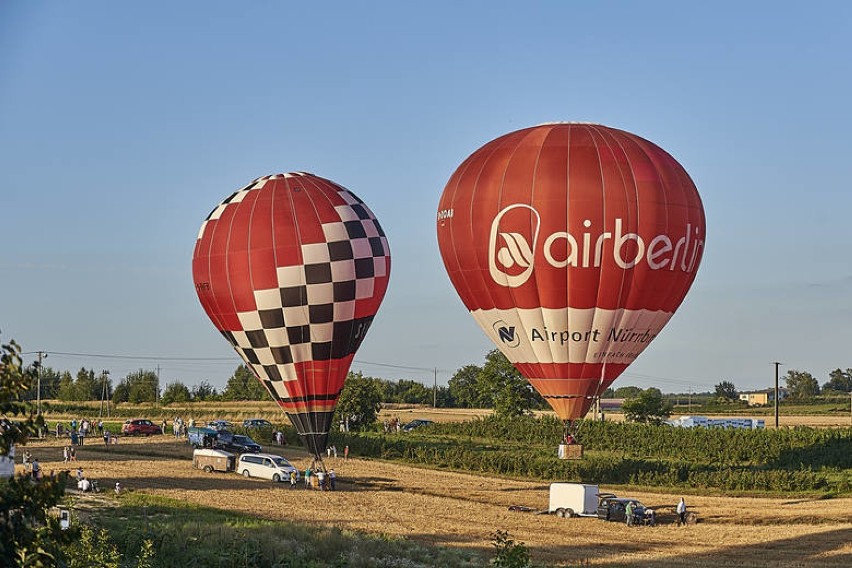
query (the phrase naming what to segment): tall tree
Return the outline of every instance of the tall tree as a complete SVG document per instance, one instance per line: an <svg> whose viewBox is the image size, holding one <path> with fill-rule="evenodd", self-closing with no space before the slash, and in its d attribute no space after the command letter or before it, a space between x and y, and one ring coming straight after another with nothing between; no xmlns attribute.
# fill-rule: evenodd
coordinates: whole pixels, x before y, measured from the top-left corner
<svg viewBox="0 0 852 568"><path fill-rule="evenodd" d="M791 398L798 400L805 400L818 395L820 391L818 381L809 373L796 370L789 370L784 378Z"/></svg>
<svg viewBox="0 0 852 568"><path fill-rule="evenodd" d="M715 386L715 396L719 399L730 401L734 401L738 400L738 392L734 384L730 381L723 381L716 385Z"/></svg>
<svg viewBox="0 0 852 568"><path fill-rule="evenodd" d="M176 381L168 384L165 388L161 397L162 404L169 404L177 402L187 402L191 400L191 394L189 388L181 382Z"/></svg>
<svg viewBox="0 0 852 568"><path fill-rule="evenodd" d="M192 400L197 401L213 400L217 398L218 394L215 388L206 380L202 380L201 382L193 386L191 390Z"/></svg>
<svg viewBox="0 0 852 568"><path fill-rule="evenodd" d="M225 388L222 394L223 399L228 400L269 400L270 395L261 382L256 378L251 370L245 365L240 365L228 380Z"/></svg>
<svg viewBox="0 0 852 568"><path fill-rule="evenodd" d="M636 397L624 401L622 407L626 420L630 422L636 422L652 424L660 424L670 416L672 411L672 405L664 399L660 390L652 387L644 390Z"/></svg>
<svg viewBox="0 0 852 568"><path fill-rule="evenodd" d="M48 511L58 504L64 493L67 474L61 473L54 476L45 476L35 484L29 474L19 474L7 480L0 480L0 566L23 566L41 568L56 566L61 555L61 546L69 541L70 537L59 528L58 521L49 515ZM23 397L31 386L33 376L30 370L24 370L21 365L21 348L14 342L0 346L0 456L5 457L9 456L14 445L22 444L44 426L43 418L35 415L35 410L31 402L23 402Z"/></svg>
<svg viewBox="0 0 852 568"><path fill-rule="evenodd" d="M485 401L478 387L478 378L482 369L478 366L474 365L466 365L457 371L449 381L448 386L450 393L458 406L462 408L473 408L489 406L491 401Z"/></svg>
<svg viewBox="0 0 852 568"><path fill-rule="evenodd" d="M641 394L642 390L640 387L632 386L625 386L615 389L613 398L617 398L630 399L638 397Z"/></svg>
<svg viewBox="0 0 852 568"><path fill-rule="evenodd" d="M113 402L124 402L139 403L148 402L155 402L158 396L157 392L159 379L155 371L141 370L130 373L115 387L113 395Z"/></svg>
<svg viewBox="0 0 852 568"><path fill-rule="evenodd" d="M499 350L495 349L487 354L486 361L477 378L477 385L479 389L491 402L496 413L503 416L518 416L526 413L539 405L540 398L535 390Z"/></svg>
<svg viewBox="0 0 852 568"><path fill-rule="evenodd" d="M359 430L366 429L376 422L378 413L381 409L382 395L382 390L379 382L371 377L365 377L360 373L354 373L350 372L347 377L336 408L335 423L343 421L349 430Z"/></svg>
<svg viewBox="0 0 852 568"><path fill-rule="evenodd" d="M838 368L829 373L829 381L823 385L823 390L830 390L849 393L852 392L852 368L848 368L844 371Z"/></svg>

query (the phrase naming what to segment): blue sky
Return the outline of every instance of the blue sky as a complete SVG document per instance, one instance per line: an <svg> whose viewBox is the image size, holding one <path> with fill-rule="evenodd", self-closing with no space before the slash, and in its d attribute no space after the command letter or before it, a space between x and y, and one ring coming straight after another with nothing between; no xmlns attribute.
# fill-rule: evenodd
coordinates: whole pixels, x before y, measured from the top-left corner
<svg viewBox="0 0 852 568"><path fill-rule="evenodd" d="M437 250L434 221L439 195L456 166L485 142L513 130L549 121L592 121L634 132L664 147L686 167L702 194L708 223L706 253L693 288L669 325L615 385L657 386L666 391L706 390L725 379L744 389L768 387L774 376L772 361L813 373L822 384L834 367L852 367L852 222L852 137L852 4L844 2L428 2L227 3L221 2L70 3L6 0L0 6L0 322L3 340L16 339L28 351L48 351L46 364L58 369L109 368L115 380L136 369L160 366L162 380L222 384L240 361L203 314L191 282L191 254L200 222L221 199L259 175L307 170L347 186L369 204L387 232L393 257L391 288L352 369L374 376L432 381L435 367L441 384L465 363L481 364L491 346L452 290Z"/></svg>

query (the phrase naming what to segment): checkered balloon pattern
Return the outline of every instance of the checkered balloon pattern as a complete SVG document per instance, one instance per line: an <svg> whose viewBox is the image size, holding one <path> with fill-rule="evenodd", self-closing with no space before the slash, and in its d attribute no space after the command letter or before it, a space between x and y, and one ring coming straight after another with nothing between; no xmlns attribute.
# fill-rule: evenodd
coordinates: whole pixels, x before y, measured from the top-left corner
<svg viewBox="0 0 852 568"><path fill-rule="evenodd" d="M325 448L335 406L356 350L360 346L386 291L390 268L390 255L387 240L377 219L363 202L346 188L312 174L290 173L259 178L227 198L213 210L201 226L193 259L193 274L198 296L209 317L289 416L309 450L318 456Z"/></svg>

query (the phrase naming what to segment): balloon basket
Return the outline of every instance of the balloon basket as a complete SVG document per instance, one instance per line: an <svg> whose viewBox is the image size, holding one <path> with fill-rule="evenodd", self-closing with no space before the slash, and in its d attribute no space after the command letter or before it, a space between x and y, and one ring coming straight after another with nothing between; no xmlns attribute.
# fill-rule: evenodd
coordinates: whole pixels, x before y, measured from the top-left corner
<svg viewBox="0 0 852 568"><path fill-rule="evenodd" d="M583 446L580 444L560 444L558 448L558 455L559 459L565 459L569 460L574 459L583 459Z"/></svg>

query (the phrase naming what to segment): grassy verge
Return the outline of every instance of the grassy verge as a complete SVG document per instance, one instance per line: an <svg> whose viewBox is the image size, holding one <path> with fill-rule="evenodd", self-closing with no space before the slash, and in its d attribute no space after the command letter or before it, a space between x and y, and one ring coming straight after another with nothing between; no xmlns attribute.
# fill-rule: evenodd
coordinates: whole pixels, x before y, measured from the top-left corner
<svg viewBox="0 0 852 568"><path fill-rule="evenodd" d="M418 568L437 567L471 567L486 566L487 560L470 552L436 547L425 547L402 539L371 536L338 528L259 519L246 515L193 505L162 497L130 493L120 497L113 506L103 504L89 511L87 515L92 523L109 531L110 537L124 558L133 558L139 555L145 540L152 541L154 554L152 566L156 568L231 567L283 568L288 567L321 568L357 568L380 567Z"/></svg>

